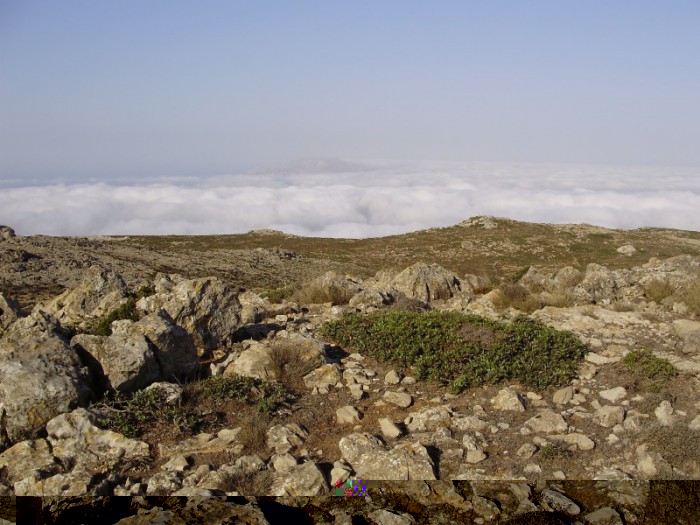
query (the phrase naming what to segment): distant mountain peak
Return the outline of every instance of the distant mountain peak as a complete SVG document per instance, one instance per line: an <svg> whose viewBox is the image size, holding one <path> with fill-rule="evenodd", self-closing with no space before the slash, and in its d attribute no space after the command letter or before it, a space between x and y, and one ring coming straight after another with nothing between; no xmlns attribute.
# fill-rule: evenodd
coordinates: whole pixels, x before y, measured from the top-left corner
<svg viewBox="0 0 700 525"><path fill-rule="evenodd" d="M335 158L302 158L282 164L276 165L266 169L257 171L268 173L301 174L342 173L366 171L372 167Z"/></svg>

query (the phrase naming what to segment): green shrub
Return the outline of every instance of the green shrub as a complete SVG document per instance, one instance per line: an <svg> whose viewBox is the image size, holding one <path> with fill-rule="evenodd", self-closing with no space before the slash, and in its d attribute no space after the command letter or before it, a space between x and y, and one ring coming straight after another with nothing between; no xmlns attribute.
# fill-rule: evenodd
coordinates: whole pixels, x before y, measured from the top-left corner
<svg viewBox="0 0 700 525"><path fill-rule="evenodd" d="M666 359L656 357L651 350L645 349L635 350L630 352L624 357L623 361L629 371L638 378L644 380L666 380L677 375L677 372L671 363Z"/></svg>
<svg viewBox="0 0 700 525"><path fill-rule="evenodd" d="M264 290L258 294L261 298L266 299L272 303L280 303L291 296L294 291L294 287L287 285L279 288Z"/></svg>
<svg viewBox="0 0 700 525"><path fill-rule="evenodd" d="M355 313L347 314L338 320L328 322L321 327L320 334L334 340L339 344L383 361L414 368L419 378L450 385L455 392L477 385L515 380L530 388L543 388L563 385L575 377L578 363L587 351L587 347L571 333L555 330L522 315L509 323L491 321L475 315L465 315L455 312L427 312L423 313L388 311L363 316Z"/></svg>
<svg viewBox="0 0 700 525"><path fill-rule="evenodd" d="M136 297L128 297L126 302L100 319L97 324L94 330L94 335L107 336L111 335L111 325L114 321L127 319L134 321L138 321L140 317L136 309Z"/></svg>
<svg viewBox="0 0 700 525"><path fill-rule="evenodd" d="M196 397L206 397L218 399L225 399L242 401L248 404L256 404L261 413L270 414L275 412L289 401L289 397L283 386L279 384L245 376L233 375L229 376L217 376L206 379L194 385L191 396Z"/></svg>

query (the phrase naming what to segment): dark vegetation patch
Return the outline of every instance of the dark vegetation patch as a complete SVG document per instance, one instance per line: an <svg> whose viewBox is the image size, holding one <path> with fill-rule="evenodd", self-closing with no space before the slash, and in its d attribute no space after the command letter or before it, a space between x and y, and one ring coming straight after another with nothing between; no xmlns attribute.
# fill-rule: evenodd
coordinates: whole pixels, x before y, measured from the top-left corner
<svg viewBox="0 0 700 525"><path fill-rule="evenodd" d="M623 362L626 368L640 384L645 389L653 392L657 392L665 386L670 379L678 375L678 373L671 363L666 359L655 356L651 350L648 349L632 350L624 357Z"/></svg>
<svg viewBox="0 0 700 525"><path fill-rule="evenodd" d="M155 292L152 288L146 287L142 287L135 293L129 293L126 302L104 316L99 320L92 331L93 335L108 336L112 334L111 326L112 322L119 320L126 320L137 321L140 319L140 315L136 308L136 302L142 298L155 294Z"/></svg>
<svg viewBox="0 0 700 525"><path fill-rule="evenodd" d="M588 351L587 347L570 332L558 331L521 315L509 323L491 321L476 315L465 315L454 312L427 312L423 313L390 311L367 315L347 314L338 320L329 322L321 327L320 335L331 338L338 344L383 361L396 364L404 368L413 367L419 379L427 379L450 387L455 392L486 383L493 384L515 380L530 388L543 389L548 387L565 385L576 376L578 363Z"/></svg>
<svg viewBox="0 0 700 525"><path fill-rule="evenodd" d="M256 408L259 413L270 416L293 400L291 395L284 390L282 385L242 376L217 376L187 385L179 403L167 403L167 393L162 389L141 390L132 395L114 395L93 406L106 414L104 422L105 427L131 438L140 438L157 428L166 433L170 432L180 438L204 431L216 431L223 427L227 411L221 411L222 404L228 401L233 401Z"/></svg>

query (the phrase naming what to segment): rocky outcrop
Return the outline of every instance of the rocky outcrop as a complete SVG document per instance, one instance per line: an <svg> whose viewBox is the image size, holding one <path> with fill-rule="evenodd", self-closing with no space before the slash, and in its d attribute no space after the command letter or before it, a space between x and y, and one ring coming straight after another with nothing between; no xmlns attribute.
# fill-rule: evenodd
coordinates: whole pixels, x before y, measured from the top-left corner
<svg viewBox="0 0 700 525"><path fill-rule="evenodd" d="M389 287L411 298L426 302L441 299L448 299L460 290L460 282L457 276L436 264L416 263L393 277L389 283Z"/></svg>
<svg viewBox="0 0 700 525"><path fill-rule="evenodd" d="M45 305L39 308L56 317L64 327L80 327L85 328L85 323L98 318L114 310L126 301L127 288L126 284L120 275L113 271L96 266L92 266L85 273L80 283L75 287L63 293Z"/></svg>
<svg viewBox="0 0 700 525"><path fill-rule="evenodd" d="M16 237L16 233L15 232L11 227L3 225L0 225L0 241L7 240Z"/></svg>
<svg viewBox="0 0 700 525"><path fill-rule="evenodd" d="M15 321L18 319L21 314L20 308L17 302L8 297L0 291L0 335Z"/></svg>
<svg viewBox="0 0 700 525"><path fill-rule="evenodd" d="M0 430L12 443L27 437L32 437L52 418L75 407L87 403L93 395L87 371L75 350L69 345L55 318L42 311L35 311L29 316L13 323L0 340L0 411L5 415L0 419L4 426Z"/></svg>
<svg viewBox="0 0 700 525"><path fill-rule="evenodd" d="M211 277L188 280L176 275L162 276L156 281L155 294L141 299L137 302L137 307L145 313L154 314L162 309L166 311L178 326L185 328L192 336L196 345L202 352L209 351L231 344L234 332L242 325L241 314L242 308L236 291L216 278Z"/></svg>

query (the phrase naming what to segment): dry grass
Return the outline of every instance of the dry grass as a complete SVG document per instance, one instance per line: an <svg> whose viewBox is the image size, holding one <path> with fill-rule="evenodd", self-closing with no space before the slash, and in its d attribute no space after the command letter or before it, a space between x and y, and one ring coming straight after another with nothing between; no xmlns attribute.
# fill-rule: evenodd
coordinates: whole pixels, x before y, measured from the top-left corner
<svg viewBox="0 0 700 525"><path fill-rule="evenodd" d="M494 305L497 309L502 310L512 307L525 313L531 313L548 305L540 296L529 292L525 287L519 284L506 284L499 287L502 293L497 296L494 301Z"/></svg>
<svg viewBox="0 0 700 525"><path fill-rule="evenodd" d="M240 423L241 429L239 436L240 441L243 445L246 454L257 454L264 455L267 451L267 431L274 424L271 418L257 411L248 411Z"/></svg>
<svg viewBox="0 0 700 525"><path fill-rule="evenodd" d="M293 341L282 339L275 339L271 346L271 355L275 372L281 383L291 389L298 389L303 387L303 377L315 369L321 364L319 359L310 358L303 353L295 345Z"/></svg>
<svg viewBox="0 0 700 525"><path fill-rule="evenodd" d="M682 292L682 299L688 307L689 311L700 316L700 276L697 276L694 280L690 282L686 289Z"/></svg>
<svg viewBox="0 0 700 525"><path fill-rule="evenodd" d="M289 299L301 305L331 303L334 305L343 305L348 303L353 295L348 289L333 286L325 287L317 283L307 283L302 285L293 292Z"/></svg>
<svg viewBox="0 0 700 525"><path fill-rule="evenodd" d="M226 492L237 492L242 495L258 496L270 494L272 484L274 480L274 474L270 471L266 469L264 470L250 472L242 471L225 471L219 473L223 481L219 488Z"/></svg>
<svg viewBox="0 0 700 525"><path fill-rule="evenodd" d="M648 300L659 303L663 300L675 293L676 289L669 281L668 279L653 279L646 284L644 288L645 295Z"/></svg>

